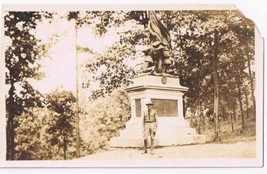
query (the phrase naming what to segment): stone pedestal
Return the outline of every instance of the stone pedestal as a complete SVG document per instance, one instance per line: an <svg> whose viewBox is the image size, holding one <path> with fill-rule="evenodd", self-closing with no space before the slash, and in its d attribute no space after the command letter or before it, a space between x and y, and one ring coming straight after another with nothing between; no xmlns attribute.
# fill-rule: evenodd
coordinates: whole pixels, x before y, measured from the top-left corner
<svg viewBox="0 0 267 174"><path fill-rule="evenodd" d="M111 139L110 144L111 147L143 147L143 131L142 122L143 112L147 109L146 102L150 97L154 105L153 106L156 110L158 114L158 127L155 139L155 146L165 146L189 144L205 143L205 136L196 134L195 129L189 127L188 122L184 118L183 99L184 91L185 93L189 88L180 85L179 78L175 77L166 77L142 74L133 78L133 84L126 89L130 99L131 103L131 118L126 124L126 128L120 132L120 136Z"/></svg>

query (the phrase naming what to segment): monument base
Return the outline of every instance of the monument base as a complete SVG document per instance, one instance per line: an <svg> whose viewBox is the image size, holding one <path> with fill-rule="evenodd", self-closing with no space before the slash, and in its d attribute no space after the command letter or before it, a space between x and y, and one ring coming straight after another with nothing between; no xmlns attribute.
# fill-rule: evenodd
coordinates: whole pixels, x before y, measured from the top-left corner
<svg viewBox="0 0 267 174"><path fill-rule="evenodd" d="M142 114L147 108L146 103L147 99L151 99L153 104L153 108L157 111L158 115L158 126L155 138L155 146L168 146L175 145L192 144L205 143L205 136L196 134L195 129L189 127L188 122L183 118L184 113L183 108L183 99L184 91L185 93L189 88L180 85L180 80L176 77L167 77L144 74L141 74L132 79L133 83L126 90L129 96L131 105L131 118L126 124L126 129L122 130L119 137L112 138L110 142L111 147L144 147L143 136L143 131Z"/></svg>
<svg viewBox="0 0 267 174"><path fill-rule="evenodd" d="M170 137L161 137L155 138L155 147L170 146L180 145L199 144L205 143L205 137L204 135L200 135L196 134L194 135L182 135ZM118 137L114 137L116 138L112 138L110 142L110 147L116 148L123 147L130 147L134 148L139 147L144 147L144 139L136 137L137 138ZM148 148L150 145L150 139L148 142Z"/></svg>
<svg viewBox="0 0 267 174"><path fill-rule="evenodd" d="M188 122L182 118L182 120L176 117L171 118L158 118L158 125L157 132L155 138L155 146L170 146L177 145L196 144L205 143L205 136L203 135L196 134L195 129L189 127ZM110 142L110 147L143 147L144 145L143 133L142 122L142 118L136 118L129 121L126 125L126 129L122 130L119 137L112 138Z"/></svg>

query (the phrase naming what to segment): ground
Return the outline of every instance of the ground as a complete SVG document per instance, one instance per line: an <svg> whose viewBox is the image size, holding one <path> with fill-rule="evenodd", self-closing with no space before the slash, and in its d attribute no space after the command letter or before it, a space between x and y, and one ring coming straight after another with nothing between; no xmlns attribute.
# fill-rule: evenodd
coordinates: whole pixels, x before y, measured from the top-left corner
<svg viewBox="0 0 267 174"><path fill-rule="evenodd" d="M149 154L142 154L143 150L139 148L114 148L107 151L102 152L86 156L79 159L80 160L100 160L133 159L146 159L169 158L256 158L256 141L250 141L248 142L242 142L223 144L217 144L211 143L207 144L187 145L179 146L163 147L159 147L154 150L154 155Z"/></svg>
<svg viewBox="0 0 267 174"><path fill-rule="evenodd" d="M232 158L237 159L251 159L256 158L256 140L255 119L251 116L247 121L247 128L241 132L241 120L235 122L235 129L233 132L231 129L231 125L226 121L222 121L221 126L221 143L214 143L213 139L214 135L213 126L211 125L201 132L206 136L206 144L185 145L179 146L161 147L157 147L154 151L154 155L149 154L142 154L143 149L137 148L112 148L106 151L96 153L79 158L78 160L117 160L125 159L129 160L148 159L177 159L194 158L198 159L203 158L221 158L228 159Z"/></svg>

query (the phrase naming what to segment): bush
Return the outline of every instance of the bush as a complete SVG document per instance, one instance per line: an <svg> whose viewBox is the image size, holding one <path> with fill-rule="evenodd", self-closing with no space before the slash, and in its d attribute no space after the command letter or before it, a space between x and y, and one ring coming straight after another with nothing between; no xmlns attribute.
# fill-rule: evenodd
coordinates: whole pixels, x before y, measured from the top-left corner
<svg viewBox="0 0 267 174"><path fill-rule="evenodd" d="M120 130L125 127L125 123L129 120L130 116L130 104L127 95L125 91L121 89L118 89L110 94L104 97L99 98L91 102L88 108L85 108L82 114L81 119L81 136L83 144L84 150L83 155L94 153L100 150L105 150L109 148L109 143L110 138L114 137L119 135Z"/></svg>

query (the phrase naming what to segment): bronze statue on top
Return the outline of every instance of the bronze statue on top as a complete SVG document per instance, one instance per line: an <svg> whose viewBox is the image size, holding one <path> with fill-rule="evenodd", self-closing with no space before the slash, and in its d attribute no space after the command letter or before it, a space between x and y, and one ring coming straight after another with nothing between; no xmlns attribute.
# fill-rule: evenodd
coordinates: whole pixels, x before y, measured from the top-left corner
<svg viewBox="0 0 267 174"><path fill-rule="evenodd" d="M173 66L174 66L174 61L170 56L170 35L167 29L163 24L157 17L155 12L153 11L149 11L149 22L148 26L149 32L149 37L150 43L149 48L143 51L145 56L145 60L143 64L143 73L160 74L160 75L165 74L169 74L173 75L176 73Z"/></svg>

